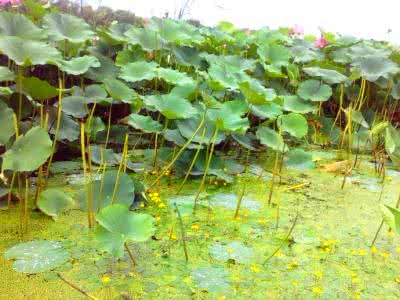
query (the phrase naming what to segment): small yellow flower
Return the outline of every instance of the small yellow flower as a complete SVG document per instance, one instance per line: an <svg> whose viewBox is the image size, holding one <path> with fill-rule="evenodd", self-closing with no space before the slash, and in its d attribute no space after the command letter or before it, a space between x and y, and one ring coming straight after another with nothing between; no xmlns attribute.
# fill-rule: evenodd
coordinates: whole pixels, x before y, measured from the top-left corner
<svg viewBox="0 0 400 300"><path fill-rule="evenodd" d="M160 221L161 217L159 216L155 216L155 219L158 223Z"/></svg>
<svg viewBox="0 0 400 300"><path fill-rule="evenodd" d="M282 257L283 255L283 254L280 250L276 253L275 254L274 256L277 257Z"/></svg>
<svg viewBox="0 0 400 300"><path fill-rule="evenodd" d="M204 235L205 238L209 238L210 236L211 235L207 232L205 232Z"/></svg>
<svg viewBox="0 0 400 300"><path fill-rule="evenodd" d="M227 183L225 182L222 184L225 186L227 186Z"/></svg>
<svg viewBox="0 0 400 300"><path fill-rule="evenodd" d="M366 255L366 251L363 249L359 249L358 251L358 255L361 256L365 256Z"/></svg>
<svg viewBox="0 0 400 300"><path fill-rule="evenodd" d="M157 206L160 208L164 208L167 206L163 203L161 203Z"/></svg>
<svg viewBox="0 0 400 300"><path fill-rule="evenodd" d="M323 289L320 287L313 287L312 290L313 293L319 295L323 293Z"/></svg>
<svg viewBox="0 0 400 300"><path fill-rule="evenodd" d="M194 224L191 226L192 230L196 230L196 231L200 229L200 226L198 224Z"/></svg>
<svg viewBox="0 0 400 300"><path fill-rule="evenodd" d="M361 281L360 278L359 278L355 276L356 277L352 277L352 283L355 284L359 283Z"/></svg>
<svg viewBox="0 0 400 300"><path fill-rule="evenodd" d="M225 300L226 298L226 296L224 295L222 295L218 297L218 300Z"/></svg>
<svg viewBox="0 0 400 300"><path fill-rule="evenodd" d="M400 254L400 247L397 247L396 250L396 252Z"/></svg>
<svg viewBox="0 0 400 300"><path fill-rule="evenodd" d="M191 284L192 283L192 279L189 275L187 278L186 276L183 280L183 282L185 282L187 284Z"/></svg>
<svg viewBox="0 0 400 300"><path fill-rule="evenodd" d="M400 276L399 276L395 278L395 282L400 284Z"/></svg>
<svg viewBox="0 0 400 300"><path fill-rule="evenodd" d="M372 254L376 254L378 251L377 247L376 246L372 246L370 251L371 251Z"/></svg>
<svg viewBox="0 0 400 300"><path fill-rule="evenodd" d="M173 232L170 237L172 241L173 240L176 240L177 238L176 234Z"/></svg>
<svg viewBox="0 0 400 300"><path fill-rule="evenodd" d="M314 272L314 276L318 279L321 279L323 276L323 272L319 270L318 270Z"/></svg>
<svg viewBox="0 0 400 300"><path fill-rule="evenodd" d="M264 218L261 219L260 220L259 218L258 223L263 224L267 224L268 222L268 220Z"/></svg>
<svg viewBox="0 0 400 300"><path fill-rule="evenodd" d="M102 283L106 284L110 282L111 281L111 277L107 276L109 275L104 275L101 279Z"/></svg>
<svg viewBox="0 0 400 300"><path fill-rule="evenodd" d="M387 252L385 251L381 253L382 257L385 259L387 259L388 258L390 254Z"/></svg>
<svg viewBox="0 0 400 300"><path fill-rule="evenodd" d="M323 248L325 252L329 253L330 251L331 253L331 248L330 247L327 247Z"/></svg>
<svg viewBox="0 0 400 300"><path fill-rule="evenodd" d="M155 170L154 170L149 173L152 175L156 175L158 172Z"/></svg>
<svg viewBox="0 0 400 300"><path fill-rule="evenodd" d="M234 249L230 247L227 247L226 252L230 254L232 254L234 251Z"/></svg>
<svg viewBox="0 0 400 300"><path fill-rule="evenodd" d="M261 272L261 269L256 265L252 265L250 269L251 269L252 272L257 273Z"/></svg>
<svg viewBox="0 0 400 300"><path fill-rule="evenodd" d="M296 280L294 280L291 282L294 287L298 287L299 286L299 282Z"/></svg>
<svg viewBox="0 0 400 300"><path fill-rule="evenodd" d="M353 296L354 298L354 299L358 300L361 299L361 296L359 292L355 292Z"/></svg>

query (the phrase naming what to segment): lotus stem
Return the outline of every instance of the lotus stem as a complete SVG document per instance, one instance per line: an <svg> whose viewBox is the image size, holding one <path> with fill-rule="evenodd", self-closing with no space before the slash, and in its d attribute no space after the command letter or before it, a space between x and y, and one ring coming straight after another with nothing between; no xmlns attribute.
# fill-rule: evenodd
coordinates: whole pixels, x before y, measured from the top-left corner
<svg viewBox="0 0 400 300"><path fill-rule="evenodd" d="M203 130L199 146L196 150L195 154L189 167L187 171L183 181L178 189L177 193L175 194L177 195L180 193L187 180L188 179L193 168L200 152L202 143L205 135L206 129L204 126Z"/></svg>
<svg viewBox="0 0 400 300"><path fill-rule="evenodd" d="M203 125L205 120L205 114L204 114L198 126L191 137L189 139L181 148L169 164L165 167L164 168L154 181L151 183L148 189L150 189L155 185L156 185L159 180L164 176L165 171L170 169L183 152L190 144L196 135Z"/></svg>
<svg viewBox="0 0 400 300"><path fill-rule="evenodd" d="M10 184L9 191L7 196L7 200L8 208L9 209L11 208L12 192L13 189L16 176L16 172L14 171L12 175Z"/></svg>
<svg viewBox="0 0 400 300"><path fill-rule="evenodd" d="M105 144L105 149L107 148L109 140L111 124L112 107L112 104L110 104L109 112L108 113L107 130Z"/></svg>
<svg viewBox="0 0 400 300"><path fill-rule="evenodd" d="M197 203L204 186L208 172L211 162L214 150L216 138L217 138L218 131L218 127L216 127L213 135L212 140L209 156L207 162L201 182L195 198L193 212L194 216L197 208Z"/></svg>
<svg viewBox="0 0 400 300"><path fill-rule="evenodd" d="M111 203L112 204L116 203L115 202L115 198L118 188L120 175L123 165L125 157L125 152L124 150L121 159L121 161L118 169L116 179L112 196ZM123 149L125 150L127 146L128 142L128 134L125 135L124 147Z"/></svg>
<svg viewBox="0 0 400 300"><path fill-rule="evenodd" d="M99 299L93 296L87 292L82 288L71 282L64 277L61 273L57 273L58 277L67 284L71 287L85 296L90 299L95 300L99 300Z"/></svg>
<svg viewBox="0 0 400 300"><path fill-rule="evenodd" d="M85 124L81 123L81 151L83 168L84 176L84 181L85 201L87 212L88 224L89 228L92 228L93 226L90 208L89 203L89 195L87 177L87 165L86 160L85 139Z"/></svg>
<svg viewBox="0 0 400 300"><path fill-rule="evenodd" d="M276 151L275 158L274 167L271 180L269 193L268 198L268 205L271 205L272 201L272 197L274 189L275 181L276 174L278 170L279 157L279 153L280 152Z"/></svg>
<svg viewBox="0 0 400 300"><path fill-rule="evenodd" d="M124 243L124 246L128 254L133 265L134 266L138 265L137 264L137 263L134 257L127 244L128 243Z"/></svg>
<svg viewBox="0 0 400 300"><path fill-rule="evenodd" d="M176 203L174 203L175 208L178 216L181 233L182 244L184 252L186 264L189 261L188 250L187 251L186 240L185 233L184 229L183 220L180 212Z"/></svg>
<svg viewBox="0 0 400 300"><path fill-rule="evenodd" d="M58 137L61 123L62 109L62 94L63 88L62 90L63 85L63 81L59 79L59 85L58 104L57 119L56 123L56 127L54 137L54 141L53 141L51 153L47 167L46 178L48 178L50 170L56 147Z"/></svg>

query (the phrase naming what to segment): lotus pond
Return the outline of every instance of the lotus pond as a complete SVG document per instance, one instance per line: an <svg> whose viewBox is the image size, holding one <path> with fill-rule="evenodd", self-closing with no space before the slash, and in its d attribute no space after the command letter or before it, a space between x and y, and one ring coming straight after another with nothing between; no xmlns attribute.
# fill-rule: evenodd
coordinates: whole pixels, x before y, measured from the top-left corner
<svg viewBox="0 0 400 300"><path fill-rule="evenodd" d="M364 40L323 31L319 36L306 35L297 27L290 28L246 30L224 21L212 29L192 21L136 18L131 22L87 20L64 12L66 7L31 0L19 1L0 0L0 299L363 299L400 299L400 116L400 50L384 41Z"/></svg>

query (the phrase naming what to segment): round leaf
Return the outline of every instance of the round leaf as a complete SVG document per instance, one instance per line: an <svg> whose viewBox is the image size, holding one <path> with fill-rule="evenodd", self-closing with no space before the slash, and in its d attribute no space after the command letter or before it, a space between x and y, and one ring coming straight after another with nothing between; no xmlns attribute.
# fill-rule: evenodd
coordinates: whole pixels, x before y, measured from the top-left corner
<svg viewBox="0 0 400 300"><path fill-rule="evenodd" d="M326 101L330 98L332 94L332 90L330 86L324 84L317 80L308 80L301 83L297 92L300 97L306 100L315 101Z"/></svg>

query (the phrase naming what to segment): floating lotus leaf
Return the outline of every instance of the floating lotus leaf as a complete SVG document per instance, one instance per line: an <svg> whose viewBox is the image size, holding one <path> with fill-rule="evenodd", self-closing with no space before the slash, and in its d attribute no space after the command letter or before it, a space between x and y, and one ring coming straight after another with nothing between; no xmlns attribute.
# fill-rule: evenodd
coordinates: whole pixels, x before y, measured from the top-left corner
<svg viewBox="0 0 400 300"><path fill-rule="evenodd" d="M300 97L306 100L315 101L322 101L320 102L326 101L330 98L332 94L332 90L330 86L324 84L317 80L307 80L303 82L302 82L299 87L297 93Z"/></svg>
<svg viewBox="0 0 400 300"><path fill-rule="evenodd" d="M85 97L77 96L70 96L64 98L62 104L62 111L68 115L70 115L77 118L81 118L85 117L88 113L87 103L88 103L86 98Z"/></svg>
<svg viewBox="0 0 400 300"><path fill-rule="evenodd" d="M129 211L127 206L119 204L114 204L104 208L97 214L96 219L102 228L97 233L97 238L102 246L102 250L108 251L117 256L122 257L124 245L127 241L143 242L149 239L155 233L154 218L147 214L136 213ZM107 245L107 239L108 241L110 245Z"/></svg>
<svg viewBox="0 0 400 300"><path fill-rule="evenodd" d="M89 56L85 55L85 56L74 58L68 61L61 61L59 65L59 68L63 71L69 74L74 75L80 75L85 73L91 68L96 68L100 67L100 63L98 59L97 58L93 56Z"/></svg>
<svg viewBox="0 0 400 300"><path fill-rule="evenodd" d="M308 132L308 125L307 121L301 114L295 113L290 113L286 115L281 115L278 119L278 126L284 131L295 137L300 138L304 137Z"/></svg>
<svg viewBox="0 0 400 300"><path fill-rule="evenodd" d="M301 149L296 149L289 151L287 154L287 159L285 163L285 165L289 168L303 171L308 170L315 168L315 164L313 160L313 157L312 153L307 152Z"/></svg>
<svg viewBox="0 0 400 300"><path fill-rule="evenodd" d="M18 65L25 66L35 65L56 64L61 60L61 55L58 50L54 48L43 42L35 41L28 40L17 37L0 37L0 51L6 55Z"/></svg>
<svg viewBox="0 0 400 300"><path fill-rule="evenodd" d="M303 71L309 75L313 77L319 77L324 81L329 84L335 84L344 82L349 79L344 75L335 70L325 69L317 67L309 67L307 68L303 68Z"/></svg>
<svg viewBox="0 0 400 300"><path fill-rule="evenodd" d="M277 105L279 104L274 103L270 102L272 103L268 103L260 105L251 105L250 108L252 114L262 119L276 119L279 115L283 114L281 106Z"/></svg>
<svg viewBox="0 0 400 300"><path fill-rule="evenodd" d="M151 29L145 28L131 28L131 29L124 33L127 38L127 41L131 44L136 45L140 45L144 50L149 51L158 50L163 48L165 42L161 39L159 34L158 32Z"/></svg>
<svg viewBox="0 0 400 300"><path fill-rule="evenodd" d="M54 241L33 241L19 244L7 250L4 255L5 259L10 260L15 260L13 267L15 271L29 274L33 274L52 270L65 263L69 260L70 257L67 251L62 247L61 243Z"/></svg>
<svg viewBox="0 0 400 300"><path fill-rule="evenodd" d="M280 152L284 152L287 150L287 146L285 145L282 137L272 129L265 127L259 127L256 133L257 136L261 143L266 146L271 148L276 151Z"/></svg>
<svg viewBox="0 0 400 300"><path fill-rule="evenodd" d="M284 96L284 100L283 109L287 111L305 114L306 113L308 113L316 111L316 107L312 104L303 100L297 96Z"/></svg>
<svg viewBox="0 0 400 300"><path fill-rule="evenodd" d="M116 79L107 79L104 84L107 91L114 100L121 101L125 103L132 103L134 99L138 98L138 96L136 92L121 81L120 81Z"/></svg>
<svg viewBox="0 0 400 300"><path fill-rule="evenodd" d="M210 198L210 204L213 205L223 207L231 210L235 210L237 206L238 197L239 196L233 193L217 193ZM241 206L242 208L251 210L252 211L256 211L260 210L262 206L261 204L250 197L246 196L245 195L242 199Z"/></svg>
<svg viewBox="0 0 400 300"><path fill-rule="evenodd" d="M360 75L367 80L372 82L377 81L381 77L388 79L392 77L392 76L400 71L400 68L392 60L383 57L379 55L370 55L368 56L362 57L353 62L352 66L356 68L360 71Z"/></svg>
<svg viewBox="0 0 400 300"><path fill-rule="evenodd" d="M2 66L0 66L0 82L5 81L14 81L15 77L15 74L6 67Z"/></svg>
<svg viewBox="0 0 400 300"><path fill-rule="evenodd" d="M13 120L14 111L10 108L3 102L0 99L0 122L1 126L0 137L0 145L5 145L13 135L14 135L15 131Z"/></svg>
<svg viewBox="0 0 400 300"><path fill-rule="evenodd" d="M47 81L41 80L36 77L25 77L27 78L23 78L21 87L24 91L26 93L32 97L33 99L40 100L47 100L57 96L59 94L58 89L48 83Z"/></svg>
<svg viewBox="0 0 400 300"><path fill-rule="evenodd" d="M253 250L250 248L242 244L241 242L234 241L227 244L222 244L218 243L212 246L210 244L209 249L210 255L214 258L221 261L225 261L233 260L238 263L244 263L251 259L253 255Z"/></svg>
<svg viewBox="0 0 400 300"><path fill-rule="evenodd" d="M37 206L38 204L39 209L47 215L57 219L59 215L65 212L70 209L74 206L74 199L63 190L58 188L50 188L43 191L39 196Z"/></svg>
<svg viewBox="0 0 400 300"><path fill-rule="evenodd" d="M134 82L144 80L150 80L156 77L157 75L157 63L153 62L140 61L138 62L131 63L122 67L120 76L119 77L129 82Z"/></svg>
<svg viewBox="0 0 400 300"><path fill-rule="evenodd" d="M240 89L249 104L260 105L273 100L276 98L276 94L274 90L265 88L258 80L254 79L251 79L253 80L243 82L239 84Z"/></svg>
<svg viewBox="0 0 400 300"><path fill-rule="evenodd" d="M130 114L127 120L128 125L132 126L133 127L146 133L160 133L163 129L163 125L157 121L153 120L150 116L145 116L137 114Z"/></svg>
<svg viewBox="0 0 400 300"><path fill-rule="evenodd" d="M195 196L193 195L191 196L174 196L174 197L167 200L169 206L172 210L176 210L175 205L178 207L179 211L182 216L188 216L193 214L195 200ZM202 207L208 207L207 203L203 201L199 201L198 205Z"/></svg>
<svg viewBox="0 0 400 300"><path fill-rule="evenodd" d="M10 13L5 11L0 13L0 35L9 36L13 36L29 40L39 40L45 38L45 35L42 29L39 28L35 25L27 18L21 14Z"/></svg>
<svg viewBox="0 0 400 300"><path fill-rule="evenodd" d="M96 178L92 181L94 194L93 195L93 200L94 210L96 211L111 204L113 194L117 175L117 171L113 170L111 171L106 171L102 186L102 178ZM120 173L119 182L115 196L114 203L122 204L128 207L132 202L134 198L134 184L131 178L125 173ZM80 200L82 209L86 210L85 195L84 191L82 191ZM90 183L88 186L90 187Z"/></svg>
<svg viewBox="0 0 400 300"><path fill-rule="evenodd" d="M82 43L94 37L94 32L90 28L90 26L86 23L82 19L71 15L58 13L50 13L45 16L43 20L43 27L46 31L50 39L56 41L61 41L66 40L73 43Z"/></svg>
<svg viewBox="0 0 400 300"><path fill-rule="evenodd" d="M191 272L191 276L193 279L197 287L201 289L204 289L212 293L227 293L231 289L230 280L228 279L229 275L228 271L220 267L201 267L196 269Z"/></svg>
<svg viewBox="0 0 400 300"><path fill-rule="evenodd" d="M270 64L277 66L284 66L288 64L290 59L291 59L291 53L288 49L281 45L276 44L272 44L264 43L262 45L257 48L257 54L259 55L260 59Z"/></svg>
<svg viewBox="0 0 400 300"><path fill-rule="evenodd" d="M52 142L47 132L39 126L30 129L27 133L16 140L10 149L5 152L2 157L3 159L3 170L12 170L18 172L30 172L35 170L45 163L51 154L52 148Z"/></svg>

